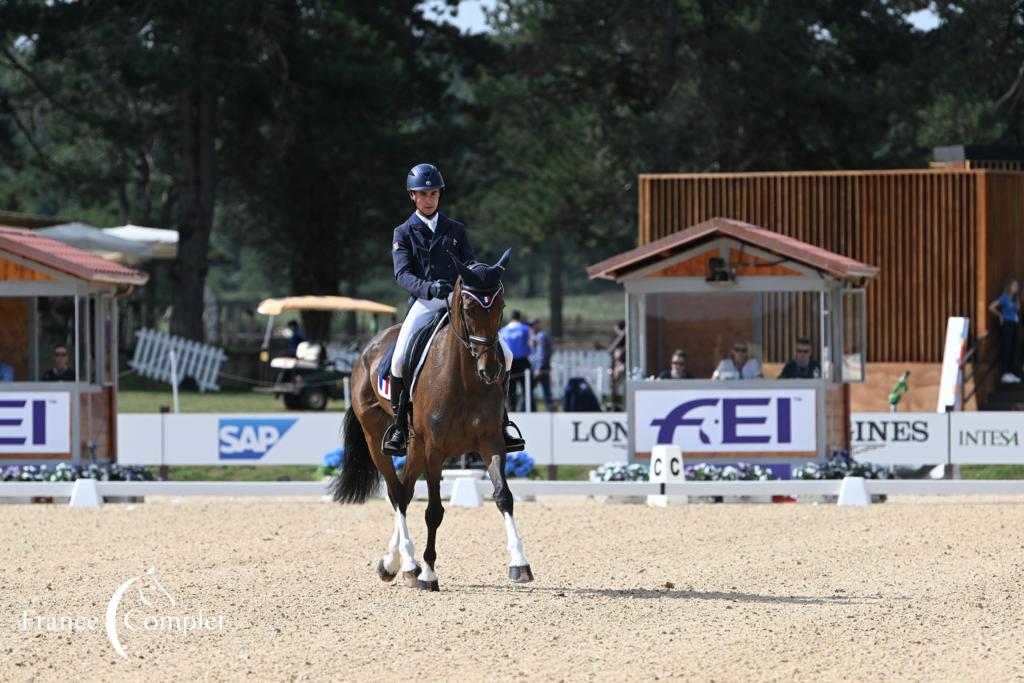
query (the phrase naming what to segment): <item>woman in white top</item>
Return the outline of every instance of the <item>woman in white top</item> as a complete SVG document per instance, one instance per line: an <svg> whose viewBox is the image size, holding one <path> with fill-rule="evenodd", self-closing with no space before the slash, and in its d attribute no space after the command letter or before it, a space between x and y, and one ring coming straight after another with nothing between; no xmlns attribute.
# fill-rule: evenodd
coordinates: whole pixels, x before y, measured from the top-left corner
<svg viewBox="0 0 1024 683"><path fill-rule="evenodd" d="M731 350L730 357L722 360L712 375L711 380L727 380L764 378L760 362L755 358L749 357L749 348L747 343L743 341L736 341Z"/></svg>

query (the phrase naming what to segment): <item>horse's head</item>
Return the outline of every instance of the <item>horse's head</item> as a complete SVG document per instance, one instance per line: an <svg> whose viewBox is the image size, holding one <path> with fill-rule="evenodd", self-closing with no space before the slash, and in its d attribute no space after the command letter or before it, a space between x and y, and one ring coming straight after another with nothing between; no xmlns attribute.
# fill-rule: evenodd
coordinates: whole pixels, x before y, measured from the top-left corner
<svg viewBox="0 0 1024 683"><path fill-rule="evenodd" d="M510 249L506 251L495 265L476 263L464 264L452 256L459 274L454 290L451 318L452 330L476 360L478 376L486 383L492 384L501 380L504 370L504 356L500 347L498 333L500 328L504 304L503 287L501 279L510 259Z"/></svg>

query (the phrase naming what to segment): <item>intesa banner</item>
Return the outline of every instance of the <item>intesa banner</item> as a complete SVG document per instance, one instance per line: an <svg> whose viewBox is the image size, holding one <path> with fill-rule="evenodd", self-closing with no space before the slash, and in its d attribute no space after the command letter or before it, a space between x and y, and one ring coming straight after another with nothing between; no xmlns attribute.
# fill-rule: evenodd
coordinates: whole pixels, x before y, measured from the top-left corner
<svg viewBox="0 0 1024 683"><path fill-rule="evenodd" d="M950 415L950 436L951 462L955 464L1024 464L1024 412L955 412Z"/></svg>
<svg viewBox="0 0 1024 683"><path fill-rule="evenodd" d="M0 397L0 455L39 454L65 455L70 453L70 394L65 392L1 392Z"/></svg>
<svg viewBox="0 0 1024 683"><path fill-rule="evenodd" d="M815 391L811 389L797 389L731 390L718 388L695 390L636 390L634 400L635 449L637 456L647 457L656 444L671 444L679 446L684 453L739 452L807 453L817 451L817 411Z"/></svg>
<svg viewBox="0 0 1024 683"><path fill-rule="evenodd" d="M853 457L859 462L889 465L911 465L946 464L947 458L949 417L943 413L884 413L852 413L851 418L851 444Z"/></svg>

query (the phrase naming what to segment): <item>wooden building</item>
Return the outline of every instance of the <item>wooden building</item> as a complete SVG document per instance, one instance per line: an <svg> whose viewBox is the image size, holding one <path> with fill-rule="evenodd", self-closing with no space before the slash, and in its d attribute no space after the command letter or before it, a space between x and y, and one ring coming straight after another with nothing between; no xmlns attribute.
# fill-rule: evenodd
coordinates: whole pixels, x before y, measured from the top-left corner
<svg viewBox="0 0 1024 683"><path fill-rule="evenodd" d="M85 458L114 462L117 455L117 386L118 382L117 299L148 280L146 274L23 229L0 226L0 364L5 367L0 389L0 461L80 461ZM58 359L51 355L57 344L65 346L70 356L70 371L58 377L47 373Z"/></svg>
<svg viewBox="0 0 1024 683"><path fill-rule="evenodd" d="M972 341L995 327L987 308L1010 277L1024 277L1024 173L1019 170L1024 150L1012 150L1001 159L971 158L990 148L945 148L931 168L908 170L689 174L643 174L639 180L639 245L645 245L717 216L755 224L880 268L879 277L867 291L867 383L852 386L853 410L883 410L892 384L904 369L912 370L908 408L935 411L947 317L970 317ZM995 332L981 350L984 360L995 362ZM790 352L783 344L774 346L781 355ZM979 387L979 396L984 399L986 387Z"/></svg>

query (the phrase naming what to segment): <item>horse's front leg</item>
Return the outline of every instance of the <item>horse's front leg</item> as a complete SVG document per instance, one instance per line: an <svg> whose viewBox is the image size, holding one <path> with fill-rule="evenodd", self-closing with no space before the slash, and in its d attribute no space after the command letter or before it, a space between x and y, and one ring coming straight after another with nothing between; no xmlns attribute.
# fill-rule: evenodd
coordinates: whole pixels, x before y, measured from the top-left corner
<svg viewBox="0 0 1024 683"><path fill-rule="evenodd" d="M398 535L398 548L401 561L400 569L402 574L402 578L408 587L417 587L417 580L422 568L415 558L415 547L408 529L406 513L414 494L415 484L423 468L422 448L413 441L409 444L408 455L402 475L401 487L398 492L399 499L395 505L396 515L396 531Z"/></svg>
<svg viewBox="0 0 1024 683"><path fill-rule="evenodd" d="M428 533L426 546L423 555L424 564L418 578L417 587L423 590L435 591L439 590L438 578L434 570L436 558L436 532L443 520L444 510L441 500L440 487L441 472L439 462L437 467L428 466L427 471L428 503L425 513L425 518Z"/></svg>
<svg viewBox="0 0 1024 683"><path fill-rule="evenodd" d="M513 515L514 499L506 479L505 468L506 455L502 453L493 456L487 468L488 474L493 485L493 496L496 504L504 519L507 537L507 548L510 554L509 580L516 583L524 583L532 581L534 577L523 549L523 544L515 523Z"/></svg>

